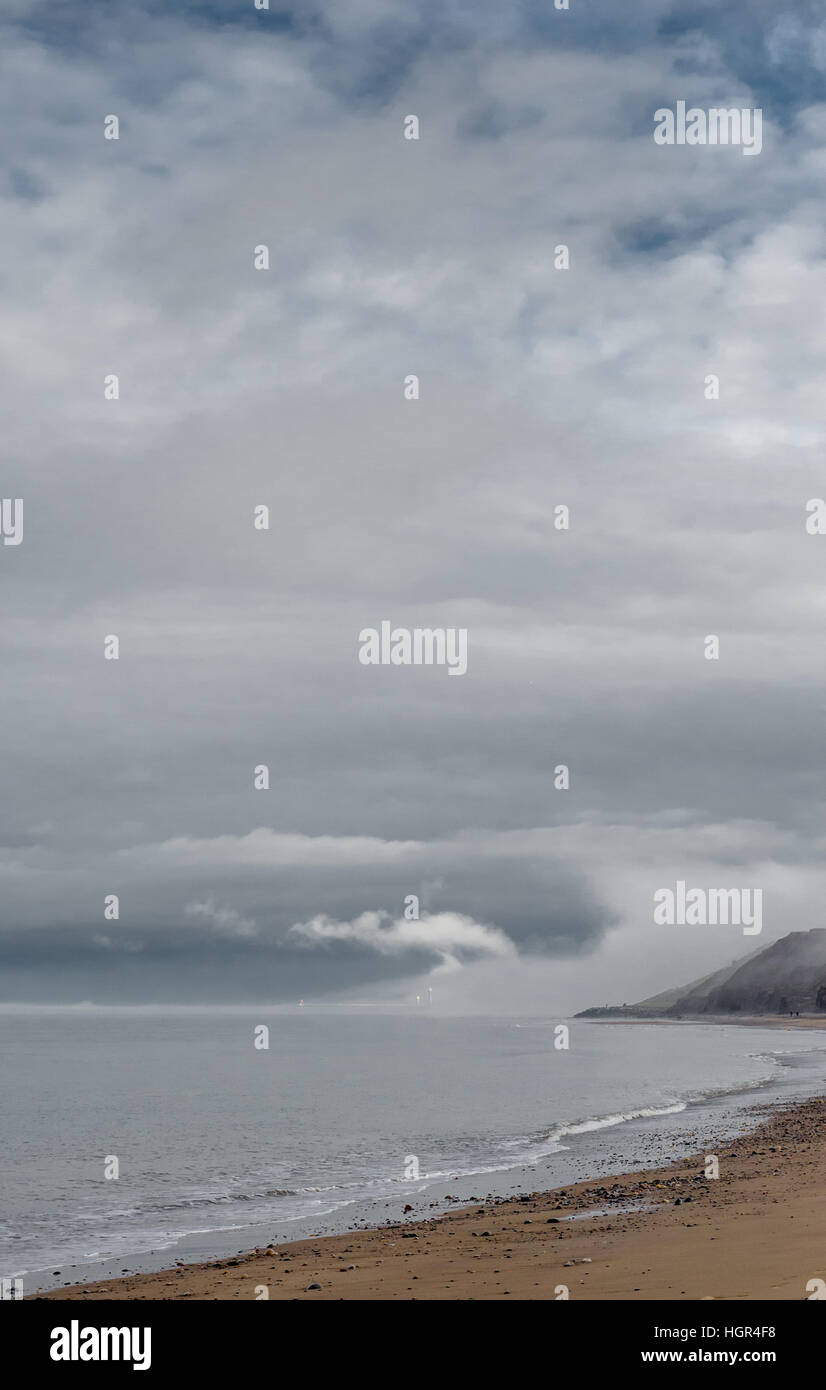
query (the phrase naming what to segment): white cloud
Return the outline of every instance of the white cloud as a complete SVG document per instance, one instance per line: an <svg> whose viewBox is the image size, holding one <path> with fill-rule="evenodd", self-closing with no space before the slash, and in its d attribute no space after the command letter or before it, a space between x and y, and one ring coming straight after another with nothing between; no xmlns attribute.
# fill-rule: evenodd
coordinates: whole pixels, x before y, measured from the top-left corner
<svg viewBox="0 0 826 1390"><path fill-rule="evenodd" d="M334 942L351 942L386 956L396 956L422 950L439 960L439 971L452 971L460 967L463 958L504 957L516 956L515 946L501 929L477 922L461 913L442 912L431 915L423 914L419 920L393 919L389 913L379 910L364 912L351 921L337 921L322 915L292 926L291 931L307 945L319 945Z"/></svg>
<svg viewBox="0 0 826 1390"><path fill-rule="evenodd" d="M189 903L185 909L186 916L193 919L206 921L213 929L222 935L230 937L247 938L257 936L257 925L252 919L244 917L232 908L218 904L214 897L210 896L202 901Z"/></svg>

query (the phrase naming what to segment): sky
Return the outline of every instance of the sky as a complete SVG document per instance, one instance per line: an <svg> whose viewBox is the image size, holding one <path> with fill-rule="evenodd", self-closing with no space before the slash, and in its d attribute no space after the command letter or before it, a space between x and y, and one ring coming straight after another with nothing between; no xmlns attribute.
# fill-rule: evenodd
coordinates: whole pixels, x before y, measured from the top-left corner
<svg viewBox="0 0 826 1390"><path fill-rule="evenodd" d="M23 542L1 546L0 1000L50 1002L410 1001L429 985L439 1008L560 1011L635 998L708 972L788 932L823 925L824 537L806 533L807 501L824 496L826 20L815 3L570 2L337 0L256 10L251 1L6 0L0 20L3 498L24 500ZM655 924L652 894L676 883L763 890L763 933ZM655 144L654 111L677 104L762 109L763 150ZM379 624L467 630L468 669L361 665L358 634ZM719 636L720 660L705 659L707 635ZM108 635L119 637L118 660L103 659ZM118 116L119 139L103 138L107 116ZM269 530L252 524L258 506L269 507Z"/></svg>

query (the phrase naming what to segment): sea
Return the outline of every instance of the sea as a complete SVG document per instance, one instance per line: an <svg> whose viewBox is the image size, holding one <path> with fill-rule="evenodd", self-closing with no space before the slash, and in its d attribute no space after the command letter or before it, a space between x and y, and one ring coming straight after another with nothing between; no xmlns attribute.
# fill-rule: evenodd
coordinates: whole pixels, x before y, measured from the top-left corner
<svg viewBox="0 0 826 1390"><path fill-rule="evenodd" d="M415 1011L309 1004L303 1006L206 1008L0 1006L0 1278L20 1278L24 1292L231 1255L267 1244L397 1221L408 1204L416 1216L432 1216L462 1203L526 1192L655 1164L714 1147L756 1122L755 1108L826 1091L826 1032L709 1023L637 1024L536 1017L443 1016L430 1007Z"/></svg>

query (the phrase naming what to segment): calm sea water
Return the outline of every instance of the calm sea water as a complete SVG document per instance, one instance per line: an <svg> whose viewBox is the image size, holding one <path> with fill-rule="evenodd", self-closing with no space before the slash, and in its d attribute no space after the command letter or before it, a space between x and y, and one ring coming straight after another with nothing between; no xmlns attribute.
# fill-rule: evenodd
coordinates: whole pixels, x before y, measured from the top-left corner
<svg viewBox="0 0 826 1390"><path fill-rule="evenodd" d="M396 1219L408 1200L420 1211L443 1208L445 1200L533 1190L674 1157L739 1129L755 1102L823 1092L826 1079L826 1037L821 1033L711 1025L633 1026L570 1021L570 1050L554 1048L554 1020L369 1013L315 1006L298 1010L0 1009L0 1122L2 1133L0 1276L24 1276L26 1292L66 1282L227 1254L268 1242ZM252 1042L257 1024L269 1026L269 1050L256 1050ZM120 1161L117 1180L103 1176L107 1155Z"/></svg>

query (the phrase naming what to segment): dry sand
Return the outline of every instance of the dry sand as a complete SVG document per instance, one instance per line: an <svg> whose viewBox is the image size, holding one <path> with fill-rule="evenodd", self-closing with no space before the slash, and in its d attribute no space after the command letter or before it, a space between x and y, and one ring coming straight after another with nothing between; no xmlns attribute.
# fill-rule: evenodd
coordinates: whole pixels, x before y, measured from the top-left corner
<svg viewBox="0 0 826 1390"><path fill-rule="evenodd" d="M718 1148L720 1179L705 1178L703 1154L665 1168L575 1184L555 1191L464 1208L430 1221L412 1220L352 1234L311 1239L273 1247L240 1257L57 1290L40 1298L85 1300L256 1299L265 1285L271 1299L357 1300L556 1299L564 1286L574 1300L805 1300L809 1279L826 1279L826 1097L776 1109L753 1130Z"/></svg>

